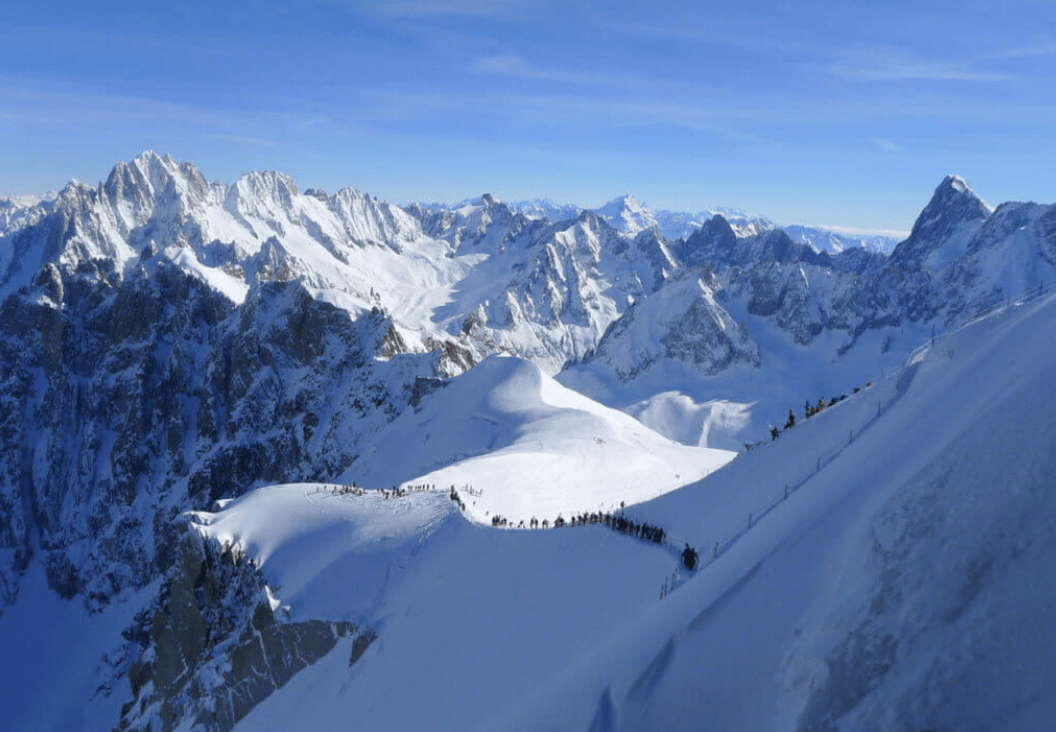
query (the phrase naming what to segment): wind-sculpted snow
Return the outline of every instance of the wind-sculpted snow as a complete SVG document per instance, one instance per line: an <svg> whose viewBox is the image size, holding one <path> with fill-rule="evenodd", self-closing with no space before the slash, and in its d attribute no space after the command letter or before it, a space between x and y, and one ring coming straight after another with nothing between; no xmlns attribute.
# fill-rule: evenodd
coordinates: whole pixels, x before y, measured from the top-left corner
<svg viewBox="0 0 1056 732"><path fill-rule="evenodd" d="M1056 306L1051 295L938 340L923 360L785 432L774 445L754 450L701 482L627 509L627 515L665 527L673 538L694 544L708 560L713 542L723 541L718 557L691 575L658 547L597 526L531 531L498 531L463 522L442 488L389 496L326 485L274 486L197 517L203 534L257 559L279 609L294 618L375 618L378 637L350 670L344 653L332 653L310 665L248 713L236 730L273 730L298 724L315 729L749 729L772 730L943 728L1037 729L1051 727L1056 711L1046 690L1056 656L1051 578L1056 552L1049 527L1056 516L1051 486L1055 405L1044 380L1056 363L1056 351L1043 332ZM498 383L497 407L540 380L519 366Z"/></svg>
<svg viewBox="0 0 1056 732"><path fill-rule="evenodd" d="M296 619L311 608L355 616L377 632L377 638L350 671L346 654L334 652L304 670L247 715L235 729L277 729L293 725L311 729L472 729L503 718L543 683L610 634L612 628L655 604L653 581L674 563L669 553L600 526L542 531L500 531L471 524L460 517L444 491L411 493L399 498L385 498L370 490L364 495L331 493L329 485L278 487L253 495L213 516L203 515L203 531L221 538L238 536L239 546L275 546L261 565L261 573L274 589L276 602ZM296 535L292 542L273 542L271 532ZM280 580L292 577L288 592ZM294 529L283 518L290 511Z"/></svg>
<svg viewBox="0 0 1056 732"><path fill-rule="evenodd" d="M271 598L285 616L294 619L362 620L375 618L393 565L411 561L421 545L455 517L456 510L444 491L416 492L399 499L384 497L380 491L348 493L341 484L293 484L266 487L224 504L220 513L194 513L195 529L204 537L253 559L267 581ZM322 580L339 571L356 578L354 586L336 586Z"/></svg>
<svg viewBox="0 0 1056 732"><path fill-rule="evenodd" d="M453 380L392 422L342 477L341 482L373 487L428 485L440 490L459 489L466 504L466 515L479 523L489 524L494 516L502 516L513 526L528 527L532 518L551 523L561 515L566 519L585 512L618 510L621 503L633 503L676 488L716 470L734 456L731 452L677 444L659 435L626 414L602 406L558 384L535 365L515 358L493 357Z"/></svg>

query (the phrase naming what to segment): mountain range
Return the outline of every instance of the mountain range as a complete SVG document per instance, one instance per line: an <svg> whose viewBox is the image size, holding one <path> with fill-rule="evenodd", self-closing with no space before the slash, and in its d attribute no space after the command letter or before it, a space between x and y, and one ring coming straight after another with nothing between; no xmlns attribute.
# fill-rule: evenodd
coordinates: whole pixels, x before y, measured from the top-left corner
<svg viewBox="0 0 1056 732"><path fill-rule="evenodd" d="M729 212L692 216L650 211L628 196L593 212L543 203L505 204L488 195L453 206L392 205L352 188L302 191L282 173L248 173L233 184L209 183L193 165L145 152L94 186L73 181L52 198L0 202L0 436L0 614L24 619L26 602L53 608L53 596L87 614L74 625L105 627L103 646L85 646L96 687L76 726L95 729L229 729L340 644L355 663L375 642L413 642L426 625L386 636L388 613L417 611L422 584L398 601L389 582L429 544L450 553L491 551L490 522L609 512L691 486L728 485L749 448L758 446L806 403L834 406L881 381L887 401L904 396L906 363L924 345L1028 294L1040 293L1056 279L1056 205L984 203L958 176L943 179L906 238L890 249L805 240L762 219ZM329 576L297 550L268 577L267 556L303 539L272 526L288 508L327 493L351 501L346 524L386 526L388 507L410 506L389 534L354 539L371 558L347 558L326 538L324 555L353 573ZM305 591L306 605L283 611L282 588L302 582L360 581L366 584L355 600ZM664 564L633 549L633 597L609 598L644 611L639 587ZM607 721L635 705L603 687L590 729L618 729ZM852 420L817 437L830 450L846 425L852 438L873 404L858 397ZM501 688L508 699L523 681L548 698L539 661ZM602 566L627 539L608 535L602 549L583 549L586 563ZM304 519L305 543L346 526L331 515L316 532L314 513ZM673 497L669 516L707 513L707 505ZM254 507L214 532L232 498ZM517 538L499 550L515 564L530 555ZM675 533L701 547L713 535L686 525ZM557 634L569 644L590 624L584 619ZM984 338L963 346L990 359ZM277 515L259 501L281 493ZM505 476L512 485L474 495ZM608 608L613 624L627 622L620 608ZM835 707L813 714L818 730ZM795 462L790 446L769 451ZM607 647L595 628L588 647ZM1044 322L1045 310L1016 328ZM490 697L490 719L505 719Z"/></svg>
<svg viewBox="0 0 1056 732"><path fill-rule="evenodd" d="M723 217L739 236L747 236L781 228L796 241L807 244L816 250L836 254L850 247L860 247L872 251L889 252L900 240L885 234L848 235L829 228L798 225L779 226L765 217L732 208L712 208L695 214L663 210L654 211L629 194L617 198L592 211L622 233L633 235L650 228L656 229L669 240L684 239L700 229L704 223L717 215ZM560 204L547 199L536 199L506 203L511 210L531 218L548 220L554 222L575 218L588 209L572 204ZM427 209L439 211L479 202L479 199L467 199L457 206L435 203L422 205Z"/></svg>

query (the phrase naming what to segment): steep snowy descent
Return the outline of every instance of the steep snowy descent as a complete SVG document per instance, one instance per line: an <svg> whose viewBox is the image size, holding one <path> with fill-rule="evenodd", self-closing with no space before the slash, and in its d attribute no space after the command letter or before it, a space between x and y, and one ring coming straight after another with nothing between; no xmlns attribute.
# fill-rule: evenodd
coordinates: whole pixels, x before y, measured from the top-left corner
<svg viewBox="0 0 1056 732"><path fill-rule="evenodd" d="M621 730L672 729L951 729L976 728L1015 730L1049 728L1056 720L1056 700L1048 690L1056 670L1056 636L1053 632L1056 496L1052 490L1056 406L1045 377L1056 365L1056 349L1043 333L1056 314L1056 297L1009 310L945 339L897 376L788 431L773 445L743 457L701 484L635 507L632 513L661 523L706 552L719 546L719 557L629 632L571 669L503 729L598 728L600 719Z"/></svg>

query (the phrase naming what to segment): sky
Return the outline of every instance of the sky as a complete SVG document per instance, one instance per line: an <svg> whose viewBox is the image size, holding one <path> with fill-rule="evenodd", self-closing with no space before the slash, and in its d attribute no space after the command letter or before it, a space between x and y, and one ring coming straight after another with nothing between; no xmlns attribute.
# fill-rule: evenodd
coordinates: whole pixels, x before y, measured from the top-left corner
<svg viewBox="0 0 1056 732"><path fill-rule="evenodd" d="M95 184L117 163L150 149L193 163L211 180L232 183L249 170L278 170L290 175L301 189L354 187L394 203L458 201L488 192L505 201L541 198L593 208L627 193L654 209L696 212L717 206L739 208L780 222L906 232L945 174L959 174L991 205L1008 200L1056 201L1056 9L1052 2L909 2L737 0L733 2L557 2L553 0L467 0L378 3L344 0L95 3L15 0L0 17L0 195L37 194L59 189L71 178Z"/></svg>

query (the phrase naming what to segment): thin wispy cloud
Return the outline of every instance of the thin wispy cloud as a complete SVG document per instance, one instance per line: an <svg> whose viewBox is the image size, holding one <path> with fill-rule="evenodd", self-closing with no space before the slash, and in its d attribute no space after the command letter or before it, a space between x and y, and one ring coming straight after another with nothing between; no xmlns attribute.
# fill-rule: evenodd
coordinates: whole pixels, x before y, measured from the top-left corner
<svg viewBox="0 0 1056 732"><path fill-rule="evenodd" d="M966 82L1001 82L1013 78L1010 74L991 70L974 68L972 64L959 60L945 60L925 59L906 54L901 48L871 47L845 52L842 58L828 66L830 73L839 76L868 80L892 81L905 80L957 81Z"/></svg>
<svg viewBox="0 0 1056 732"><path fill-rule="evenodd" d="M891 140L883 138L869 138L868 142L874 146L889 153L897 153L902 151L902 148L898 144Z"/></svg>
<svg viewBox="0 0 1056 732"><path fill-rule="evenodd" d="M501 90L423 91L417 88L393 89L361 89L356 92L359 119L399 124L418 119L440 120L455 117L463 120L468 112L477 119L514 126L594 125L599 131L634 126L666 126L715 134L730 139L764 141L773 140L777 129L811 130L819 125L843 126L887 120L900 123L916 120L987 124L1047 125L1056 119L1056 104L1025 106L1021 104L990 105L911 99L897 105L870 98L848 102L832 99L777 97L771 92L734 95L656 95L648 86L636 87L632 93L578 93L573 91L521 90L509 86ZM857 137L861 141L892 153L901 151L901 145L886 137Z"/></svg>
<svg viewBox="0 0 1056 732"><path fill-rule="evenodd" d="M476 60L471 66L471 70L476 73L514 78L535 79L549 80L559 76L567 79L567 74L557 74L552 70L542 68L531 63L519 55L509 53L489 56Z"/></svg>
<svg viewBox="0 0 1056 732"><path fill-rule="evenodd" d="M273 147L278 143L268 137L246 133L261 130L300 130L319 125L319 119L295 110L259 108L240 108L188 103L153 97L105 93L82 85L67 83L49 83L42 80L19 77L0 77L0 119L21 125L30 124L58 129L77 130L84 134L93 129L116 130L150 128L156 136L177 128L196 134L262 148ZM223 133L216 130L239 130L242 134Z"/></svg>
<svg viewBox="0 0 1056 732"><path fill-rule="evenodd" d="M206 137L257 147L268 148L274 147L278 144L274 141L262 138L246 136L215 133L209 133Z"/></svg>
<svg viewBox="0 0 1056 732"><path fill-rule="evenodd" d="M674 41L678 40L695 42L703 45L751 51L758 54L770 54L819 56L831 54L833 50L831 45L770 35L764 39L757 35L744 34L730 29L714 30L715 25L705 29L696 24L669 25L652 23L628 23L609 19L609 24L613 29L634 36L646 36L661 40Z"/></svg>
<svg viewBox="0 0 1056 732"><path fill-rule="evenodd" d="M0 121L24 124L41 124L55 122L56 118L45 115L22 112L0 111ZM0 94L1 99L3 94Z"/></svg>
<svg viewBox="0 0 1056 732"><path fill-rule="evenodd" d="M481 57L470 64L468 69L475 74L510 79L530 80L561 85L588 87L596 89L633 90L648 90L653 96L672 95L706 95L720 93L723 89L715 85L672 78L632 73L622 73L592 69L588 71L572 68L539 64L517 54L506 53Z"/></svg>
<svg viewBox="0 0 1056 732"><path fill-rule="evenodd" d="M652 24L632 25L616 25L626 32L669 40L689 40L706 46L723 47L754 52L762 56L780 55L782 64L788 63L788 55L799 56L798 63L821 66L833 75L869 80L916 80L998 82L1015 78L1010 74L1002 71L974 68L971 63L959 60L944 61L915 58L895 48L870 46L865 48L854 46L775 37L762 41L758 35L743 35L736 32L718 32L690 24L684 26ZM1008 50L980 57L979 61L1031 57L1056 53L1056 42Z"/></svg>
<svg viewBox="0 0 1056 732"><path fill-rule="evenodd" d="M817 110L775 110L765 105L745 107L675 101L642 97L531 93L506 91L487 93L434 93L378 91L363 93L364 106L379 119L395 121L453 115L464 116L469 109L480 119L501 120L509 124L538 126L589 125L600 131L638 126L665 126L710 133L727 139L762 141L761 135L744 124L748 122L772 122L776 119L795 120L806 123L823 119Z"/></svg>
<svg viewBox="0 0 1056 732"><path fill-rule="evenodd" d="M1045 56L1056 55L1056 41L1035 45L1026 45L1021 47L1007 48L985 54L981 58L998 60L1001 59L1019 59L1041 57Z"/></svg>
<svg viewBox="0 0 1056 732"><path fill-rule="evenodd" d="M378 17L401 18L423 18L449 16L456 17L472 17L496 20L507 20L523 18L528 11L539 7L544 3L519 0L445 0L433 2L420 2L413 0L402 0L380 3L355 3L365 12Z"/></svg>
<svg viewBox="0 0 1056 732"><path fill-rule="evenodd" d="M901 63L884 66L863 67L845 66L834 66L830 68L834 74L868 80L916 80L993 82L1006 81L1014 77L1008 74L998 72L976 71L955 68L942 64L912 63Z"/></svg>
<svg viewBox="0 0 1056 732"><path fill-rule="evenodd" d="M899 229L867 228L822 224L805 224L807 226L849 236L860 236L864 237L875 236L881 236L895 238L907 238L911 231Z"/></svg>

